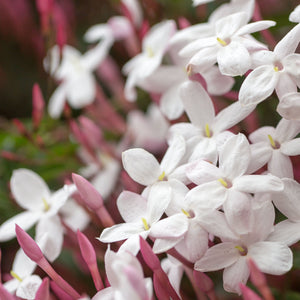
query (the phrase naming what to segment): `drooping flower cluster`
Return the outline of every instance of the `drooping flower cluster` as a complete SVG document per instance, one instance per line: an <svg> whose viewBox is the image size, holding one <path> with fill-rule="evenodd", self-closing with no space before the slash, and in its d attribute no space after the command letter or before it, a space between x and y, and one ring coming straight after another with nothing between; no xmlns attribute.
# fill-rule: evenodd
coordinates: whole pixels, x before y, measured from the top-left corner
<svg viewBox="0 0 300 300"><path fill-rule="evenodd" d="M181 299L181 281L185 272L197 292L214 298L213 284L205 272L223 270L223 286L226 291L239 294L253 293L245 287L251 272L281 275L290 271L293 265L293 254L290 247L300 240L300 185L294 178L294 167L290 157L300 155L300 125L299 94L300 82L298 45L300 41L300 24L296 24L277 44L273 50L252 35L276 25L274 21L258 20L255 0L233 0L215 9L206 23L190 25L185 21L178 30L175 20L165 20L149 28L138 1L123 1L120 6L124 16L113 17L105 24L95 25L88 30L84 37L87 43L97 43L82 55L74 48L68 45L52 47L44 62L45 69L59 85L50 97L48 111L51 118L58 118L63 112L68 120L72 137L81 145L77 155L84 165L72 178L74 183L52 193L42 178L31 170L22 168L14 171L10 181L11 192L18 205L25 211L0 224L0 241L4 242L16 237L24 251L18 252L12 267L11 276L0 288L0 298L8 292L24 299L50 299L48 294L54 292L60 300L67 294L72 298L79 299L80 294L55 272L47 260L53 262L61 253L65 236L73 236L76 231L81 253L93 279L97 291L81 293L80 299L124 299L149 300L153 298L153 290L158 299ZM257 105L273 94L274 89L279 100L277 111L281 118L276 127L267 126L241 129L257 111ZM79 231L88 230L92 223L102 226L97 241L103 249L108 244L104 258L107 282L103 283L96 263L103 251L97 252L89 240ZM126 78L125 84L108 51L120 40L131 59L121 69ZM140 89L145 90L153 101L146 114L142 113L136 104ZM98 82L94 70L117 100L114 107ZM37 264L52 279L49 292L49 281L32 274ZM83 109L78 121L70 117L70 108ZM153 278L144 278L143 262L152 270ZM245 76L240 89L234 90L236 76ZM290 15L290 21L299 22L299 6ZM31 239L25 232L35 225L35 240ZM107 132L122 136L123 138L106 140ZM236 101L228 105L219 100L219 96ZM212 1L193 0L194 7ZM168 254L167 258L159 260L159 254ZM276 211L281 214L281 221L276 220Z"/></svg>

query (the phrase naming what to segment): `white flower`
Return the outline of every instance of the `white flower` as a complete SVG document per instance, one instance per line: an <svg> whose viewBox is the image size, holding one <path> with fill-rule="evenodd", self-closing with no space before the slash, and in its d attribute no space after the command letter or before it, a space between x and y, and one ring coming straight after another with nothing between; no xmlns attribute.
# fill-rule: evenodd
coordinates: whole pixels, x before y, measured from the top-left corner
<svg viewBox="0 0 300 300"><path fill-rule="evenodd" d="M239 12L224 17L215 22L215 32L213 36L205 38L201 38L189 44L180 51L180 54L186 57L192 57L189 62L189 64L206 69L218 62L218 65L222 74L232 76L242 75L250 69L252 61L249 52L255 49L262 49L262 45L247 37L251 33L259 31L275 25L275 22L271 21L261 21L247 24L247 14L244 12Z"/></svg>
<svg viewBox="0 0 300 300"><path fill-rule="evenodd" d="M272 94L275 89L280 101L285 94L297 92L297 84L299 85L300 72L299 74L300 54L294 53L299 43L300 37L300 24L298 24L277 44L273 51L258 51L254 56L255 63L258 65L245 79L240 89L239 95L239 99L242 105L257 104L264 100Z"/></svg>
<svg viewBox="0 0 300 300"><path fill-rule="evenodd" d="M31 275L36 267L36 263L34 262L26 256L21 248L17 253L14 260L11 272L13 279L7 281L3 284L6 289L11 293L16 292L16 296L22 298L31 300L35 299L35 295L39 287L42 282L42 280L39 276L35 275Z"/></svg>
<svg viewBox="0 0 300 300"><path fill-rule="evenodd" d="M178 232L177 228L169 227L163 220L159 222L160 219L170 202L172 193L170 186L165 182L151 186L148 194L147 199L135 193L127 191L122 192L117 200L118 209L122 217L126 223L118 224L108 228L104 229L100 236L99 240L102 242L109 243L126 239L120 248L121 251L127 250L136 255L140 249L139 244L139 236L141 236L145 239L149 234L151 235L153 231L161 235L169 237L177 237L183 234L186 228L182 227Z"/></svg>
<svg viewBox="0 0 300 300"><path fill-rule="evenodd" d="M177 168L183 157L185 153L185 141L181 136L177 135L171 140L170 145L163 158L160 164L158 162L156 158L150 153L143 149L139 148L130 149L122 153L122 159L124 168L132 179L141 184L147 186L155 183L156 182L166 180L172 178L176 178L180 180L185 180L185 174L183 168Z"/></svg>
<svg viewBox="0 0 300 300"><path fill-rule="evenodd" d="M26 231L36 223L38 223L49 217L55 216L67 200L70 195L74 190L73 186L70 187L66 186L56 192L51 193L48 187L44 181L39 175L28 169L19 169L14 171L10 182L12 193L18 205L27 211L18 214L5 222L0 227L0 241L6 241L15 237L15 224L17 224Z"/></svg>
<svg viewBox="0 0 300 300"><path fill-rule="evenodd" d="M203 272L219 270L224 268L223 278L224 290L241 294L239 283L245 284L249 276L249 270L247 262L248 258L252 258L260 270L265 273L276 275L281 275L291 270L293 257L291 250L283 243L267 241L268 235L273 231L273 224L275 215L274 210L270 201L267 201L261 204L256 203L254 209L250 211L252 221L249 234L241 235L234 237L234 232L231 238L227 238L221 243L209 248L205 255L195 263L195 269ZM219 228L218 236L222 238L223 232L227 237L230 229L222 220L223 226ZM221 223L222 216L220 212L219 216L215 215L214 220L210 223L217 222L219 217ZM240 222L230 226L234 231L238 227ZM210 225L210 232L214 232L214 227Z"/></svg>
<svg viewBox="0 0 300 300"><path fill-rule="evenodd" d="M159 23L152 27L143 40L142 47L142 52L127 62L123 69L124 73L128 76L125 87L125 95L129 101L134 101L136 98L136 92L134 88L137 84L138 86L140 80L145 78L153 73L158 67L161 63L163 56L167 50L169 41L172 36L176 30L176 25L173 20L170 20Z"/></svg>
<svg viewBox="0 0 300 300"><path fill-rule="evenodd" d="M300 122L286 120L282 119L275 128L268 126L262 127L250 134L249 139L252 143L250 146L251 152L251 162L247 172L252 173L268 163L268 171L272 174L281 178L286 177L293 178L293 167L289 156L300 155L300 138L293 139L300 132Z"/></svg>
<svg viewBox="0 0 300 300"><path fill-rule="evenodd" d="M45 68L60 84L49 99L49 104L48 109L49 113L52 118L58 118L62 111L66 100L74 108L81 108L93 102L96 94L96 82L92 72L103 58L102 54L100 54L94 49L92 49L83 55L77 50L71 46L65 45L62 51L62 59L60 64L59 61L59 50L58 46L54 46L51 50L45 62Z"/></svg>
<svg viewBox="0 0 300 300"><path fill-rule="evenodd" d="M141 265L137 258L128 252L121 252L115 253L108 248L105 254L104 260L107 278L110 284L110 286L98 292L91 300L128 300L126 299L135 300L148 300L152 299L152 280L149 278L144 278L142 266Z"/></svg>

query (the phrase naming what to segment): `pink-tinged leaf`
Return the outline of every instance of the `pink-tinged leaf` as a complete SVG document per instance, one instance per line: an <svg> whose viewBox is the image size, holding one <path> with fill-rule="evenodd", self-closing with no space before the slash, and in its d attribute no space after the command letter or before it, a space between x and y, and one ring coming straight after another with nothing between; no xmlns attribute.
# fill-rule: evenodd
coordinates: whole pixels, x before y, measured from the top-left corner
<svg viewBox="0 0 300 300"><path fill-rule="evenodd" d="M261 300L263 299L256 294L256 293L246 286L243 284L241 282L239 286L242 293L243 297L244 300Z"/></svg>
<svg viewBox="0 0 300 300"><path fill-rule="evenodd" d="M102 205L103 207L103 201L102 197L99 193L93 186L92 184L81 176L74 173L73 172L72 177L73 181L75 184L81 197L86 204L93 210L98 210Z"/></svg>
<svg viewBox="0 0 300 300"><path fill-rule="evenodd" d="M23 229L16 224L16 233L17 239L21 247L27 256L32 260L37 263L44 257L42 252L38 245L36 243L30 236L30 235L26 233Z"/></svg>
<svg viewBox="0 0 300 300"><path fill-rule="evenodd" d="M42 283L37 291L36 295L34 300L47 300L51 299L48 297L50 296L49 291L49 278L47 277L45 277Z"/></svg>

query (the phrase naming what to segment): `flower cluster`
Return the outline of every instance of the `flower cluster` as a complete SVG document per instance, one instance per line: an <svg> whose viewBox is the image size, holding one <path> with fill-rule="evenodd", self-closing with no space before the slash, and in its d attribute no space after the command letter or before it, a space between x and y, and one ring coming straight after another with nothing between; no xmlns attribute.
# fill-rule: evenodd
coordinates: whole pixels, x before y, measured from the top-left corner
<svg viewBox="0 0 300 300"><path fill-rule="evenodd" d="M91 45L84 55L68 44L58 42L49 51L43 62L45 70L57 85L49 100L48 113L52 119L63 117L74 141L80 145L77 154L83 166L69 177L61 189L53 192L37 173L25 167L14 170L10 180L10 190L15 201L24 211L3 222L0 226L0 242L6 242L16 237L22 249L17 252L9 274L5 274L0 282L0 299L53 299L53 294L59 299L132 299L136 300L165 299L187 299L182 290L182 278L187 277L198 299L218 299L209 272L223 270L223 286L225 291L242 295L247 299L262 299L246 286L249 277L265 299L273 299L263 274L282 275L290 271L293 265L293 253L290 247L300 240L300 185L295 178L296 167L291 158L300 154L300 55L297 50L300 39L300 6L296 7L290 15L290 28L283 38L275 44L269 28L277 25L273 20L261 20L258 3L253 0L233 0L215 8L205 23L191 25L188 20L165 20L151 26L143 15L141 3L136 0L122 0L119 6L122 16L111 17L106 24L93 25L84 35L84 40ZM52 265L68 244L72 252L82 255L81 264L91 275L96 291L78 291L53 269ZM278 123L274 126L261 126L257 121L259 104L272 95L280 101L277 107ZM42 121L43 101L39 88L35 86L33 103L35 126L39 126ZM117 44L130 58L120 70L110 51ZM50 5L40 8L40 17L54 16L53 1L45 1ZM146 91L152 102L144 113L140 108L138 101ZM194 0L192 5L197 6L213 1ZM99 272L97 260L104 261L105 269ZM41 272L35 272L37 265L49 276L42 277ZM26 232L34 226L35 232L34 239ZM72 116L72 110L82 109L77 117ZM32 135L22 130L29 140ZM97 242L93 242L96 228Z"/></svg>

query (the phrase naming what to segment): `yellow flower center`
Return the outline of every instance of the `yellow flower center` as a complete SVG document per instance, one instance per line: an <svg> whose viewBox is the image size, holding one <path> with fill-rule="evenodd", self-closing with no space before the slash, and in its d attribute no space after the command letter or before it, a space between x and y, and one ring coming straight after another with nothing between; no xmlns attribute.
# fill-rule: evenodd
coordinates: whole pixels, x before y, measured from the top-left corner
<svg viewBox="0 0 300 300"><path fill-rule="evenodd" d="M150 58L153 57L154 57L154 52L152 48L148 46L146 49L146 52L149 58L150 56Z"/></svg>
<svg viewBox="0 0 300 300"><path fill-rule="evenodd" d="M210 125L206 123L205 126L205 133L206 137L210 138L212 134L211 133L209 126Z"/></svg>
<svg viewBox="0 0 300 300"><path fill-rule="evenodd" d="M243 256L247 255L248 251L246 247L243 247L238 245L234 247L241 253L239 254Z"/></svg>
<svg viewBox="0 0 300 300"><path fill-rule="evenodd" d="M45 198L42 198L42 199L44 206L44 210L47 211L51 208L50 207L48 203Z"/></svg>

